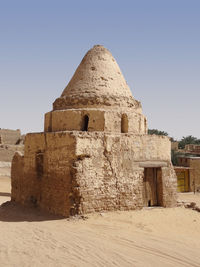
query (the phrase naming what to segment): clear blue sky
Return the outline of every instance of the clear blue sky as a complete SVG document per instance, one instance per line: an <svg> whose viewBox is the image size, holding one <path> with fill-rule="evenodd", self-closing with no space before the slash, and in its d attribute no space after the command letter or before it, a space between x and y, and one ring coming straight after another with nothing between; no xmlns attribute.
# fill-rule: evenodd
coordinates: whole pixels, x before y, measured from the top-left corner
<svg viewBox="0 0 200 267"><path fill-rule="evenodd" d="M101 44L110 50L117 61L133 93L134 97L142 102L144 112L148 119L149 128L155 128L166 131L176 139L190 134L200 138L200 0L105 0L68 0L29 0L0 0L0 127L13 129L20 128L23 133L43 130L43 114L51 110L53 101L59 96L73 74L85 53L95 44Z"/></svg>

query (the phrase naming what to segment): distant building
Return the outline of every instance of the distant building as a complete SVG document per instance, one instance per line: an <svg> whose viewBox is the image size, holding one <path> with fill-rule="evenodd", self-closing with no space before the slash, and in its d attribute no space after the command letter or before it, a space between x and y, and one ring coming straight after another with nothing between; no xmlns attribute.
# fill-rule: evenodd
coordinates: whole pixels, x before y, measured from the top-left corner
<svg viewBox="0 0 200 267"><path fill-rule="evenodd" d="M175 151L178 151L178 146L179 142L178 141L175 141L171 142L171 149Z"/></svg>
<svg viewBox="0 0 200 267"><path fill-rule="evenodd" d="M0 129L0 144L9 145L16 145L19 141L21 137L21 133L19 129L17 130L4 129Z"/></svg>
<svg viewBox="0 0 200 267"><path fill-rule="evenodd" d="M178 190L179 192L200 191L200 145L199 145L190 144L185 146L185 149L179 150L178 149L179 154L177 154L177 166L175 166L175 170L177 175L177 180Z"/></svg>
<svg viewBox="0 0 200 267"><path fill-rule="evenodd" d="M16 151L23 152L23 138L21 135L21 134L20 130L2 129L0 129L0 163L1 161L6 162L11 162L14 155Z"/></svg>

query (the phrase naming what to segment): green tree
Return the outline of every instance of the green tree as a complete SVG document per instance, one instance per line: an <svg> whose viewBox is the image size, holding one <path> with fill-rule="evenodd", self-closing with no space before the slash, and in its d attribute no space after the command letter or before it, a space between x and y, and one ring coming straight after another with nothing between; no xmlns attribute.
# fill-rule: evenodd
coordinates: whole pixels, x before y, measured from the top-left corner
<svg viewBox="0 0 200 267"><path fill-rule="evenodd" d="M197 139L196 137L189 135L190 136L182 137L182 138L180 142L179 143L179 147L180 149L184 149L185 147L185 145L190 144L200 144L200 139Z"/></svg>
<svg viewBox="0 0 200 267"><path fill-rule="evenodd" d="M168 133L164 131L162 131L155 129L148 129L148 134L151 135L155 134L156 135L161 135L168 136Z"/></svg>
<svg viewBox="0 0 200 267"><path fill-rule="evenodd" d="M184 154L178 151L172 150L171 151L171 160L173 165L176 166L178 165L178 156L179 158L182 154L183 157Z"/></svg>

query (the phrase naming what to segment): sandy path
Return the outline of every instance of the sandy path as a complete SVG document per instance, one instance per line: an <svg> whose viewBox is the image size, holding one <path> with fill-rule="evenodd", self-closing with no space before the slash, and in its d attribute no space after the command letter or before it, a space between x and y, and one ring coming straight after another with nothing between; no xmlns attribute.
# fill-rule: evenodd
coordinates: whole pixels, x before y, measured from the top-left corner
<svg viewBox="0 0 200 267"><path fill-rule="evenodd" d="M0 176L0 206L3 202L8 201L10 200L11 185L10 184L10 178L6 176Z"/></svg>
<svg viewBox="0 0 200 267"><path fill-rule="evenodd" d="M186 193L179 193L178 197L179 201L186 202L195 202L200 208L200 193L195 192L197 193L194 194L193 192L190 192Z"/></svg>
<svg viewBox="0 0 200 267"><path fill-rule="evenodd" d="M2 176L6 176L10 177L11 171L11 163L9 162L4 162L0 161L0 178Z"/></svg>
<svg viewBox="0 0 200 267"><path fill-rule="evenodd" d="M200 266L200 213L184 208L164 209L160 208L141 210L142 211L106 213L91 215L85 220L76 219L72 220L62 219L40 213L36 210L30 209L7 203L0 207L0 266L140 266L144 267L153 266ZM7 177L3 182L1 177L0 182L0 191L7 191L9 194L9 180ZM4 202L9 197L5 196L0 196L0 201Z"/></svg>

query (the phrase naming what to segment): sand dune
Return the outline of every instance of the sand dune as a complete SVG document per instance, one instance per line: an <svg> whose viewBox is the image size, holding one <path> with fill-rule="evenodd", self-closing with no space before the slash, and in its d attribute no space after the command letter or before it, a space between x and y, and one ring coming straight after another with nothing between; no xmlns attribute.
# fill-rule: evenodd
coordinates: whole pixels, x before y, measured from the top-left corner
<svg viewBox="0 0 200 267"><path fill-rule="evenodd" d="M31 208L25 208L7 201L0 208L0 266L140 266L144 267L149 266L200 266L200 213L183 207L168 209L158 208L141 210L140 211L107 213L90 215L84 219L66 219L60 218L43 213ZM8 177L0 177L0 199L1 203L9 200L10 186L10 181ZM190 199L200 200L199 195L188 194L179 196L186 201L188 195Z"/></svg>

